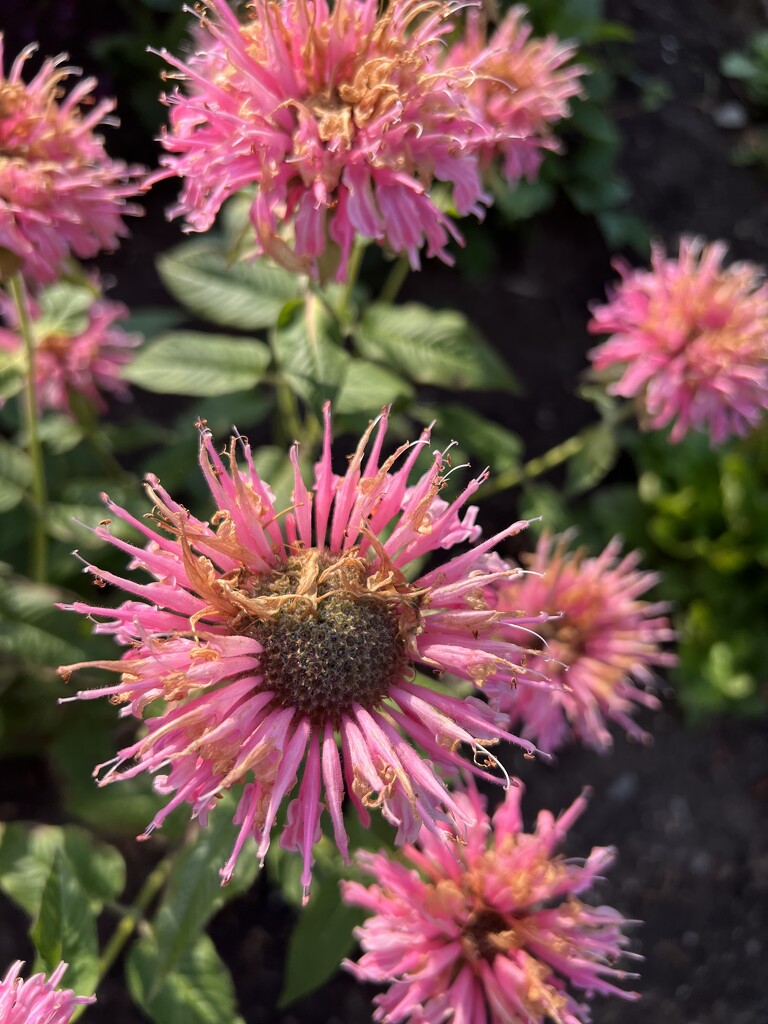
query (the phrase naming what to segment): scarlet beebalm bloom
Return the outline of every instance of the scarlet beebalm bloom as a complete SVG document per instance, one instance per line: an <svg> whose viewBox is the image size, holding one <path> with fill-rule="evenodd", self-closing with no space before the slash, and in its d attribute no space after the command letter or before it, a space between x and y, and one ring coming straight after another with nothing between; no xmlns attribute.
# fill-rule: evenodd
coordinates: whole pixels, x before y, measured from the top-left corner
<svg viewBox="0 0 768 1024"><path fill-rule="evenodd" d="M224 201L247 185L259 186L250 212L258 248L291 270L315 274L330 239L342 249L337 278L342 281L356 234L406 254L417 268L420 248L449 262L446 245L456 231L428 194L435 180L449 183L456 211L480 216L487 199L480 182L474 145L489 134L465 103L468 72L439 66L443 36L452 29L448 18L456 7L441 0L392 0L382 13L378 0L337 0L330 9L325 0L252 0L240 22L224 0L205 0L196 36L197 52L185 63L164 51L162 56L181 73L185 86L170 93L170 130L161 140L171 154L160 161L165 170L150 180L177 175L185 180L181 196L171 215L184 215L189 230L207 231ZM292 224L292 243L281 229Z"/></svg>
<svg viewBox="0 0 768 1024"><path fill-rule="evenodd" d="M502 695L498 703L525 735L551 753L574 738L596 750L607 750L613 742L607 725L614 721L635 739L644 740L649 737L630 717L638 706L658 708L658 698L638 685L653 685L652 667L674 665L676 656L661 649L663 643L674 638L664 603L644 601L641 596L659 581L656 573L638 570L639 552L621 555L621 542L614 538L600 554L590 558L584 548L569 550L569 535L541 537L534 553L523 560L528 572L497 587L499 609L546 610L555 616L536 630L544 645L538 655L529 656L529 666L535 670L544 669L552 683L559 685L542 700L532 688L522 686L512 698Z"/></svg>
<svg viewBox="0 0 768 1024"><path fill-rule="evenodd" d="M57 988L68 966L62 961L47 980L44 974L36 974L24 982L18 977L23 964L20 960L13 964L0 984L0 1024L68 1024L77 1007L95 1002L95 997L79 997L72 991Z"/></svg>
<svg viewBox="0 0 768 1024"><path fill-rule="evenodd" d="M129 392L121 377L122 368L132 359L132 350L142 342L140 335L124 332L116 323L127 318L130 310L123 304L102 297L98 276L92 275L88 285L76 285L63 282L45 289L31 306L31 329L35 344L35 391L39 409L69 411L73 393L83 395L101 412L107 408L103 395L107 393L126 399ZM0 297L0 307L12 329L0 329L0 350L18 354L21 365L24 360L23 343L18 331L18 319L15 305L6 297ZM66 316L48 315L66 309Z"/></svg>
<svg viewBox="0 0 768 1024"><path fill-rule="evenodd" d="M365 823L369 807L379 806L401 842L414 839L422 823L434 830L441 822L460 832L471 818L409 741L417 743L436 763L452 769L465 763L455 748L464 743L476 754L478 775L489 778L493 760L484 745L503 739L521 742L505 731L505 720L475 696L441 695L414 678L414 664L498 688L527 678L515 640L496 637L500 625L544 620L489 610L483 598L489 587L516 570L486 571L475 566L480 557L527 524L520 522L410 582L404 574L416 558L478 538L474 507L461 518L460 510L485 477L471 481L450 505L438 497L446 469L445 456L435 451L430 470L409 485L414 464L430 433L381 462L387 415L366 430L342 478L332 472L330 414L326 409L324 445L311 492L300 476L297 449L293 448L294 487L290 510L283 514L254 467L249 446L243 442L244 468L237 467L234 439L225 463L203 429L200 464L218 509L208 524L193 517L149 477L157 531L108 501L110 511L149 539L144 549L112 536L103 524L94 532L131 556L133 566L148 570L154 581L140 584L88 566L99 583L112 582L136 597L113 610L76 602L71 609L106 621L96 628L130 647L121 660L71 666L60 671L67 677L76 668L102 668L121 674L118 684L77 693L84 700L106 695L146 723L146 735L120 752L101 782L170 769L157 777L156 788L171 798L149 828L158 827L173 808L187 801L203 822L223 791L243 784L236 819L242 829L222 876L229 879L244 841L254 836L263 860L280 805L303 773L297 797L290 803L281 844L304 855L304 888L309 887L313 845L319 838L323 800L331 818L335 840L346 858L348 842L341 814L345 793Z"/></svg>
<svg viewBox="0 0 768 1024"><path fill-rule="evenodd" d="M472 71L473 80L469 95L489 133L489 138L480 148L484 164L495 156L501 156L503 173L510 182L525 177L533 181L539 170L544 150L558 150L559 144L552 131L553 125L571 115L569 100L582 95L581 77L588 72L584 66L569 63L576 52L576 46L553 35L542 38L532 37L532 27L526 19L527 9L523 6L512 7L489 38L484 17L473 10L468 14L466 34L450 47L445 58L445 66Z"/></svg>
<svg viewBox="0 0 768 1024"><path fill-rule="evenodd" d="M650 270L630 268L619 260L615 264L622 280L608 292L608 303L594 306L589 328L592 333L613 335L589 354L596 370L620 366L621 376L608 390L623 397L641 397L652 429L659 429L674 421L670 437L676 443L692 429L708 433L713 445L719 445L732 435L744 436L761 420L768 405L768 289L762 269L745 261L722 266L728 248L723 241L705 245L700 238L683 237L677 258L668 258L660 244L653 247Z"/></svg>
<svg viewBox="0 0 768 1024"><path fill-rule="evenodd" d="M568 989L578 989L588 997L598 992L635 1000L638 994L620 989L615 983L631 976L612 966L628 942L621 929L628 923L614 908L588 906L579 899L614 860L612 849L595 847L583 864L555 853L569 828L586 807L584 795L557 819L542 810L533 833L524 832L520 809L522 786L511 787L491 820L485 812L485 803L473 787L455 797L477 821L463 845L455 845L423 829L415 846L405 846L402 861L383 853L360 852L357 861L377 882L368 888L356 882L341 882L344 900L373 914L356 932L364 952L358 962L344 964L361 981L390 984L388 991L376 997L375 1020L391 1024L437 1024L449 1020L454 1024L578 1024L589 1020L589 1010Z"/></svg>
<svg viewBox="0 0 768 1024"><path fill-rule="evenodd" d="M4 77L3 39L0 33L0 251L9 250L29 285L52 282L60 275L64 261L72 254L80 258L91 258L101 250L114 248L127 232L121 216L142 212L138 207L125 203L126 198L137 193L136 179L144 170L109 158L101 137L93 133L96 126L110 122L107 116L114 108L114 101L99 100L86 115L81 106L90 103L96 79L84 79L64 98L62 84L74 69L61 66L67 55L45 60L37 74L26 84L22 77L23 67L37 47L28 45L14 61L8 77Z"/></svg>

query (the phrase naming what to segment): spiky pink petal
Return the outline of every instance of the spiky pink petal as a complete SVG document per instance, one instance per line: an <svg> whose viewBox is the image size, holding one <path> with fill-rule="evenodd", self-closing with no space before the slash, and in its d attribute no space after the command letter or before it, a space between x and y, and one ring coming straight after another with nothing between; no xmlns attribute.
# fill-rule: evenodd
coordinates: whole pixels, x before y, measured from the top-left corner
<svg viewBox="0 0 768 1024"><path fill-rule="evenodd" d="M699 238L682 237L677 258L667 256L661 245L653 245L650 269L632 269L621 260L614 264L622 280L608 292L608 303L593 306L590 332L612 336L589 353L596 370L618 369L618 379L608 390L625 398L638 398L646 409L648 426L658 430L672 423L671 441L680 441L691 429L707 433L715 447L733 435L744 436L761 421L768 406L768 287L762 269L746 261L723 265L728 247L722 242L706 244Z"/></svg>
<svg viewBox="0 0 768 1024"><path fill-rule="evenodd" d="M31 304L31 329L35 344L35 363L36 395L39 408L69 411L73 394L85 396L100 412L106 410L105 394L110 394L125 400L130 395L122 376L122 368L130 362L134 348L141 343L140 335L124 332L116 323L129 317L129 310L125 305L103 297L98 275L92 273L87 288L59 284L50 290L68 288L74 299L90 298L90 305L66 324L51 325L44 313L46 298L45 289ZM23 357L23 344L18 328L18 316L14 303L0 294L0 309L11 329L0 328L0 349Z"/></svg>
<svg viewBox="0 0 768 1024"><path fill-rule="evenodd" d="M638 569L639 553L622 554L620 540L614 539L597 556L589 556L583 548L571 549L568 534L559 537L541 536L534 553L523 560L528 572L510 580L504 579L496 586L500 608L549 610L555 617L536 630L545 643L539 654L529 655L529 665L540 672L544 668L555 689L524 687L512 699L501 693L498 704L525 736L553 752L574 739L598 750L607 751L613 742L608 726L614 722L638 741L649 738L631 717L638 707L658 708L658 698L645 687L653 686L653 668L675 664L676 657L662 646L674 638L664 603L646 601L641 596L658 582L657 574Z"/></svg>
<svg viewBox="0 0 768 1024"><path fill-rule="evenodd" d="M583 795L557 820L545 810L540 813L533 833L524 832L520 810L522 785L512 786L492 818L487 817L484 801L473 786L456 798L476 822L461 845L422 829L415 845L407 845L398 861L384 853L360 852L358 862L375 883L342 882L344 900L372 913L357 933L364 953L357 962L344 964L360 980L389 985L388 991L376 997L375 1020L390 1024L436 1024L448 1020L470 1024L586 1024L590 1018L585 999L599 993L634 1000L638 995L619 988L617 983L632 976L613 966L628 943L622 930L628 922L613 908L588 906L579 899L613 861L612 849L594 848L585 862L568 861L556 853L570 827L586 806Z"/></svg>
<svg viewBox="0 0 768 1024"><path fill-rule="evenodd" d="M73 991L58 988L68 964L61 962L47 980L44 974L37 974L24 981L18 976L24 962L16 961L10 968L5 977L0 983L0 1024L68 1024L77 1007L95 1002L95 997L77 996Z"/></svg>
<svg viewBox="0 0 768 1024"><path fill-rule="evenodd" d="M67 55L45 60L36 75L27 83L22 78L24 66L37 47L28 45L14 61L6 78L4 71L3 37L0 32L0 252L7 249L20 263L21 272L30 286L50 283L60 276L67 257L90 258L102 250L112 250L126 233L122 215L141 213L140 208L125 201L138 192L136 181L145 169L110 159L95 128L108 122L115 103L108 100L97 101L87 113L84 109L97 82L91 78L82 80L65 96L61 97L61 85L76 69L62 66Z"/></svg>
<svg viewBox="0 0 768 1024"><path fill-rule="evenodd" d="M102 668L120 675L116 683L77 693L82 700L105 696L123 705L123 713L144 720L146 732L103 767L102 784L150 771L169 801L149 828L160 826L172 807L187 802L203 821L221 793L236 786L241 793L236 820L242 831L222 875L230 877L243 843L252 836L264 858L279 808L293 794L280 843L301 853L307 889L322 806L328 811L338 847L347 854L341 802L347 797L363 821L376 806L397 831L397 842L414 841L421 827L462 832L471 818L434 769L412 746L415 741L434 763L454 771L461 765L460 746L474 752L473 772L496 781L505 774L487 748L500 740L516 741L530 754L536 747L509 734L505 717L475 696L437 692L413 675L416 664L504 691L533 678L513 635L516 628L546 620L546 613L522 616L493 609L490 585L518 570L486 571L476 563L502 537L523 529L522 522L409 583L403 573L416 558L478 538L474 511L440 500L445 456L434 451L430 469L412 481L415 456L429 441L429 433L385 459L381 453L388 416L370 425L341 477L332 472L328 409L324 444L311 489L303 482L295 456L292 507L285 515L276 510L273 493L256 472L248 443L242 442L242 464L236 464L234 440L225 460L203 428L199 460L217 509L209 522L199 520L175 502L151 476L148 487L161 532L107 500L110 514L130 524L143 537L143 547L112 535L104 523L94 533L129 555L132 567L147 571L149 582L136 582L87 566L97 580L126 589L132 598L113 610L77 601L70 609L103 621L96 628L128 648L122 659L62 669Z"/></svg>

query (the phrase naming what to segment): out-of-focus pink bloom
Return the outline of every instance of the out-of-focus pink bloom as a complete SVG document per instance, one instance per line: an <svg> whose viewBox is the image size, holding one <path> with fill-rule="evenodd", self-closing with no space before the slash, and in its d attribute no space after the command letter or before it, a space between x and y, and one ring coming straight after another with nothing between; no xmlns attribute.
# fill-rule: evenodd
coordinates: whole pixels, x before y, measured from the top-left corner
<svg viewBox="0 0 768 1024"><path fill-rule="evenodd" d="M95 533L127 553L153 579L140 583L87 566L99 583L114 583L133 596L115 610L76 602L70 609L105 621L98 628L129 648L121 660L71 666L61 670L66 678L75 669L102 668L121 674L117 684L78 692L83 699L107 696L146 723L146 735L120 752L101 782L157 771L156 789L170 798L148 829L158 827L174 807L186 802L203 822L223 791L242 785L236 820L242 829L222 876L230 878L243 842L253 836L263 860L280 806L302 776L298 794L289 805L281 845L302 852L307 890L323 804L329 813L338 846L346 858L348 843L341 814L345 795L365 822L370 807L380 807L401 842L414 840L421 826L462 830L471 817L412 744L416 743L438 765L454 770L465 763L456 748L463 743L475 754L475 771L486 779L498 764L485 747L501 739L521 743L506 731L506 719L476 697L438 693L414 677L414 665L508 690L531 675L519 666L523 655L513 638L498 636L501 626L544 621L546 615L520 616L489 609L490 587L515 571L478 569L478 559L527 524L522 521L480 543L473 508L460 512L485 477L472 480L449 505L438 497L447 467L443 453L433 452L431 469L413 480L414 463L429 441L429 431L383 460L386 413L368 427L342 477L333 474L329 412L326 408L324 447L309 491L300 474L297 447L291 451L295 483L289 510L276 510L272 493L255 470L248 444L242 441L244 467L237 466L234 439L224 460L203 428L200 465L218 508L209 523L194 518L149 477L155 527L107 501L110 513L131 524L148 542L145 548L125 542L100 524ZM476 545L410 582L406 571L420 556L469 542Z"/></svg>
<svg viewBox="0 0 768 1024"><path fill-rule="evenodd" d="M674 421L670 437L676 443L692 429L708 433L713 445L719 445L732 435L745 436L761 419L768 406L768 289L762 269L745 261L722 266L728 248L722 241L705 245L700 238L683 237L677 258L669 258L660 244L653 247L650 270L632 269L620 260L614 265L623 279L608 292L608 303L592 307L591 333L613 335L589 353L596 370L620 366L621 378L609 388L611 393L625 397L641 396L652 429L659 429Z"/></svg>
<svg viewBox="0 0 768 1024"><path fill-rule="evenodd" d="M44 974L37 974L24 981L18 976L24 962L18 961L13 964L0 984L0 1024L68 1024L77 1006L94 1003L96 998L77 996L73 991L57 988L68 966L62 961L47 980Z"/></svg>
<svg viewBox="0 0 768 1024"><path fill-rule="evenodd" d="M522 786L512 787L490 821L483 800L473 787L454 798L477 820L463 845L454 845L423 829L415 846L406 846L402 863L383 853L358 853L360 866L377 881L368 888L356 882L342 882L343 899L373 913L357 932L364 953L358 962L345 964L361 981L390 984L388 991L376 997L375 1020L391 1024L438 1024L449 1020L454 1024L577 1024L590 1020L588 1006L578 1001L573 989L589 998L597 992L634 1000L638 994L620 989L615 983L632 976L612 966L628 942L621 929L628 923L614 908L588 906L579 899L614 860L612 849L594 848L585 862L566 860L555 852L574 821L586 807L584 795L557 819L542 810L533 833L524 832L520 809Z"/></svg>
<svg viewBox="0 0 768 1024"><path fill-rule="evenodd" d="M569 535L554 538L544 535L533 554L524 560L528 573L501 583L497 589L500 608L561 614L536 629L546 646L539 655L529 656L529 666L544 672L561 687L540 698L542 691L522 686L512 697L501 695L499 704L526 737L552 752L574 738L596 750L607 750L613 741L606 725L615 721L635 739L646 740L648 735L630 717L637 706L659 707L658 699L637 684L653 685L652 667L675 664L675 655L661 650L661 645L675 636L666 615L667 605L645 601L640 597L659 580L656 573L638 570L639 552L622 555L620 541L614 538L598 556L588 557L585 549L569 550Z"/></svg>
<svg viewBox="0 0 768 1024"><path fill-rule="evenodd" d="M471 71L474 77L469 96L490 134L490 138L481 147L484 164L499 154L502 158L504 176L512 182L524 177L533 180L538 173L544 150L558 150L558 142L551 131L554 124L570 115L569 100L582 94L581 77L587 73L586 67L568 63L576 52L576 46L553 35L542 38L533 37L524 6L514 6L489 38L484 17L475 11L468 13L466 34L450 47L445 58L445 66Z"/></svg>
<svg viewBox="0 0 768 1024"><path fill-rule="evenodd" d="M62 99L62 83L74 69L61 66L67 55L45 60L38 72L28 84L21 78L24 65L36 48L28 45L14 61L7 79L3 73L3 39L0 33L0 251L7 250L21 263L21 271L30 286L51 282L60 275L63 263L72 253L79 258L91 258L101 250L114 248L127 232L121 216L140 213L140 208L126 203L125 199L138 193L134 181L145 170L108 157L101 137L93 133L99 124L112 123L107 116L114 108L113 100L97 101L86 115L81 106L90 102L96 79L83 79Z"/></svg>
<svg viewBox="0 0 768 1024"><path fill-rule="evenodd" d="M121 369L132 359L132 351L141 341L140 335L127 333L115 325L129 316L129 311L124 304L102 298L97 275L92 275L89 287L62 283L52 286L31 303L32 331L35 341L35 371L36 393L39 409L69 411L72 393L82 394L102 412L107 408L103 396L106 392L127 399L129 392L121 377ZM0 309L13 329L0 329L0 350L18 353L23 364L23 344L18 331L17 311L8 297L1 296ZM62 296L69 295L71 314L63 320L52 321L46 316L45 307L57 295Z"/></svg>
<svg viewBox="0 0 768 1024"><path fill-rule="evenodd" d="M170 94L170 130L162 139L170 155L160 159L164 169L150 180L177 175L185 180L181 196L171 215L184 215L189 230L207 231L224 200L249 184L259 186L250 212L259 249L292 270L314 274L331 238L342 250L336 278L343 280L356 233L406 255L417 268L421 247L449 263L446 247L450 236L459 237L449 218L434 203L429 191L436 180L450 184L457 212L481 216L486 197L478 173L476 145L489 134L466 104L469 71L441 66L442 38L450 29L454 5L440 0L392 0L383 12L378 0L336 0L331 10L325 0L252 0L240 22L224 0L205 0L196 36L197 52L185 63L164 51L163 56L179 72L185 87ZM285 225L292 226L293 238L286 237Z"/></svg>

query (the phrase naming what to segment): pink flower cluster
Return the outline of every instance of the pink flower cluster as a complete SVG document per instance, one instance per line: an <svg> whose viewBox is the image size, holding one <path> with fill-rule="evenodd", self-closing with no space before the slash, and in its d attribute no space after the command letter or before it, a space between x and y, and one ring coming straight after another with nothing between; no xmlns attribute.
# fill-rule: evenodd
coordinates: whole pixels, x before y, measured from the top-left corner
<svg viewBox="0 0 768 1024"><path fill-rule="evenodd" d="M9 252L30 286L55 281L70 254L83 258L94 257L100 250L114 248L126 231L121 216L142 212L125 200L138 192L135 180L144 170L109 158L94 128L105 122L115 104L107 100L97 101L86 115L81 106L90 102L96 80L89 78L82 81L62 100L62 83L74 70L62 65L67 55L45 60L36 75L26 84L22 77L24 66L36 48L29 45L14 61L7 78L4 73L3 40L0 33L0 250Z"/></svg>
<svg viewBox="0 0 768 1024"><path fill-rule="evenodd" d="M568 114L567 99L578 94L581 68L562 68L574 51L553 39L532 41L520 7L513 10L487 45L478 19L470 19L466 44L446 47L456 5L438 0L392 0L383 10L377 0L338 0L332 7L324 0L251 0L240 20L223 0L205 0L196 34L197 52L185 63L164 51L163 55L185 83L170 94L170 131L164 135L163 169L152 180L175 175L185 180L181 196L171 215L183 215L190 230L207 231L225 199L247 186L258 186L250 213L258 250L292 270L318 275L318 263L332 242L340 251L336 278L343 281L355 236L371 239L419 265L420 249L449 263L448 240L461 237L431 193L435 182L446 183L458 214L481 216L490 199L483 189L480 170L494 152L502 153L509 178L535 173L540 147L553 145L548 124Z"/></svg>
<svg viewBox="0 0 768 1024"><path fill-rule="evenodd" d="M744 436L761 421L768 406L768 287L761 269L745 261L723 266L727 248L722 241L706 245L699 238L682 238L677 258L668 257L661 246L654 245L650 269L632 269L620 261L615 264L622 280L609 293L607 303L593 307L589 331L612 336L589 353L596 370L619 368L619 380L611 385L610 392L628 398L638 397L644 405L650 427L658 430L672 423L671 441L678 442L692 429L708 433L713 445L721 445L730 435Z"/></svg>
<svg viewBox="0 0 768 1024"><path fill-rule="evenodd" d="M597 750L607 750L613 742L607 725L614 721L636 739L647 740L647 734L630 718L636 706L659 707L658 698L636 684L653 684L652 666L667 666L675 663L675 655L661 650L661 644L674 638L664 603L644 601L641 596L659 580L656 574L638 570L639 555L636 551L622 557L620 541L616 538L598 555L590 558L584 549L569 550L569 536L542 536L534 553L523 561L528 572L498 584L498 607L504 610L548 611L554 616L536 630L543 644L540 654L529 656L528 666L543 673L560 687L549 694L526 686L513 695L501 696L500 707L525 736L552 753L574 738Z"/></svg>
<svg viewBox="0 0 768 1024"><path fill-rule="evenodd" d="M18 975L24 963L17 960L0 983L0 1024L68 1024L77 1007L93 1003L96 998L77 996L73 991L56 988L62 979L68 965L61 962L47 980L44 974L37 974L23 982Z"/></svg>
<svg viewBox="0 0 768 1024"><path fill-rule="evenodd" d="M581 77L587 73L586 67L570 63L576 52L576 46L553 35L543 38L532 37L532 28L526 19L526 7L513 6L489 38L486 21L474 10L469 11L465 35L451 46L444 61L445 66L472 71L471 99L491 135L480 147L481 163L486 166L495 156L501 156L503 173L509 182L523 178L536 179L545 150L559 150L559 143L552 130L554 124L570 115L569 101L582 94Z"/></svg>
<svg viewBox="0 0 768 1024"><path fill-rule="evenodd" d="M580 999L599 993L635 999L638 994L621 989L616 983L633 976L613 966L628 942L621 929L628 923L614 908L589 906L580 900L613 861L612 849L594 848L584 863L564 858L555 852L587 803L582 795L558 820L546 811L539 814L533 834L524 831L520 808L521 786L512 786L491 820L474 786L456 798L476 821L464 845L454 845L423 829L416 844L405 847L402 862L384 853L358 853L359 865L376 880L369 888L357 882L342 882L344 900L372 912L357 934L364 952L358 962L345 964L361 981L388 984L388 991L376 997L375 1020L391 1024L441 1024L448 1019L454 1024L545 1024L574 1024L589 1020L588 1006Z"/></svg>
<svg viewBox="0 0 768 1024"><path fill-rule="evenodd" d="M32 301L32 331L35 341L35 390L39 408L69 412L72 393L84 396L100 411L106 410L105 393L127 399L129 392L121 377L121 370L131 359L133 350L141 341L140 335L125 333L116 323L128 317L129 311L125 305L102 297L98 276L93 275L87 287L61 283L40 294L38 301ZM54 290L69 292L73 300L83 305L82 312L66 325L48 322L43 307ZM14 305L7 297L0 297L0 308L12 329L0 329L0 351L17 352L23 361L23 346L18 330L18 316Z"/></svg>
<svg viewBox="0 0 768 1024"><path fill-rule="evenodd" d="M338 848L347 856L348 842L341 810L346 798L365 823L371 807L379 807L402 843L415 840L420 828L463 833L472 819L469 807L449 791L434 765L453 771L467 763L458 749L462 744L474 754L476 775L498 782L501 769L487 747L503 739L520 744L530 755L536 748L508 733L506 719L473 694L439 692L414 673L415 666L511 692L516 685L550 686L525 668L518 640L529 633L521 624L544 622L547 613L524 615L491 608L492 587L520 570L482 568L482 560L499 542L527 525L520 521L481 543L473 509L460 513L486 475L471 481L450 504L439 497L447 467L445 455L433 451L428 469L414 478L413 469L429 442L429 432L385 458L382 451L388 416L369 425L341 477L332 468L330 414L326 409L324 446L310 490L300 475L297 449L293 448L294 485L289 512L279 512L270 489L256 471L248 444L242 443L244 466L237 465L234 440L224 461L203 428L200 463L217 508L209 523L195 518L149 477L154 525L140 520L108 501L109 512L132 526L147 541L145 548L126 542L102 524L94 532L130 556L132 566L149 573L149 582L138 582L87 566L100 585L114 584L132 595L116 609L76 602L70 609L103 621L96 631L111 634L128 649L120 660L68 666L61 673L99 668L119 674L116 684L78 692L78 699L108 697L145 724L145 733L116 756L101 783L156 772L156 789L169 798L148 829L159 826L174 807L187 802L203 823L223 792L238 786L240 797L236 817L241 830L222 876L230 878L243 844L253 837L263 860L280 807L301 780L288 808L280 845L300 852L304 861L303 884L307 892L323 808L327 809ZM469 542L469 549L410 581L407 571L423 556Z"/></svg>

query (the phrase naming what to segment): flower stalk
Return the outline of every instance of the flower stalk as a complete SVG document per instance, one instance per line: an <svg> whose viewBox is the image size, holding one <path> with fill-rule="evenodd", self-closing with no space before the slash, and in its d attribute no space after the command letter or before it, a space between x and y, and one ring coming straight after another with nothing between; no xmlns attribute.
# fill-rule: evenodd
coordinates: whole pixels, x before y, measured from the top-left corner
<svg viewBox="0 0 768 1024"><path fill-rule="evenodd" d="M29 453L32 465L32 491L34 503L30 557L30 574L35 581L42 582L46 579L47 551L46 521L47 515L47 489L42 448L37 425L37 404L35 374L35 347L23 278L18 272L11 278L10 287L18 315L19 329L23 341L25 358L25 378L24 399L22 405Z"/></svg>

